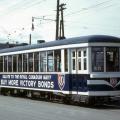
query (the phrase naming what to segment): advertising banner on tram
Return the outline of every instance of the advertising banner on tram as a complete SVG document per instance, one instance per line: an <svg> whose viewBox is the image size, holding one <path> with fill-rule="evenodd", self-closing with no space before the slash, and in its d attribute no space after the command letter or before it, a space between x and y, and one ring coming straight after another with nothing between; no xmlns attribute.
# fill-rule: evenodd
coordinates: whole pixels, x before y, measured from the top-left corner
<svg viewBox="0 0 120 120"><path fill-rule="evenodd" d="M16 88L16 87L21 88L30 88L43 89L58 90L68 90L69 85L68 84L65 79L65 75L61 74L2 74L4 75L0 75L0 85L1 87L6 86Z"/></svg>

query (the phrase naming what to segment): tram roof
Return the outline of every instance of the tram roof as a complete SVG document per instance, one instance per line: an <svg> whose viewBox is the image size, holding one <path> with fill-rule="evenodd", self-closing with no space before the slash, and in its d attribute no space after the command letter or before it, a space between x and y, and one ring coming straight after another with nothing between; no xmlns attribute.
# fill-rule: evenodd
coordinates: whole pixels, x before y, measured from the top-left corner
<svg viewBox="0 0 120 120"><path fill-rule="evenodd" d="M20 51L32 49L42 48L49 47L57 46L66 45L72 44L85 43L100 43L98 42L102 43L101 42L105 43L103 42L114 43L120 43L120 38L114 37L115 36L101 35L91 35L87 36L77 37L65 39L59 40L48 42L38 44L32 45L21 46L9 48L4 49L0 50L0 53L4 53L11 52Z"/></svg>

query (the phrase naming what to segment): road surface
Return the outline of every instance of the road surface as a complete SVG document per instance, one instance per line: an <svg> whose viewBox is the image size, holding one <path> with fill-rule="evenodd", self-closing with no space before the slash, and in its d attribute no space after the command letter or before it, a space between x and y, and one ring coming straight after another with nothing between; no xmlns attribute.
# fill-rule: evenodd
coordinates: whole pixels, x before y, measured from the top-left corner
<svg viewBox="0 0 120 120"><path fill-rule="evenodd" d="M34 100L27 99L14 97L2 96L0 94L0 120L120 120L120 108L119 106L113 107L115 106L97 106L92 108L88 107L84 107L69 105L67 105L56 103L47 102Z"/></svg>

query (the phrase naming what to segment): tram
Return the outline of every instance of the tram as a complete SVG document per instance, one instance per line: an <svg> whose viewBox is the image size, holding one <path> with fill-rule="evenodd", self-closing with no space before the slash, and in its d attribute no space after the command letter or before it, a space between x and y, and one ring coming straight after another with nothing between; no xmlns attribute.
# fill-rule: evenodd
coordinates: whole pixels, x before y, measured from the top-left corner
<svg viewBox="0 0 120 120"><path fill-rule="evenodd" d="M77 102L92 103L107 101L112 97L120 96L120 38L112 36L104 35L88 35L90 36L85 36L65 39L48 42L43 43L35 45L30 45L8 48L0 50L0 88L1 94L23 94L27 96L38 96L39 98L54 99L57 95L58 98L68 102L73 101Z"/></svg>

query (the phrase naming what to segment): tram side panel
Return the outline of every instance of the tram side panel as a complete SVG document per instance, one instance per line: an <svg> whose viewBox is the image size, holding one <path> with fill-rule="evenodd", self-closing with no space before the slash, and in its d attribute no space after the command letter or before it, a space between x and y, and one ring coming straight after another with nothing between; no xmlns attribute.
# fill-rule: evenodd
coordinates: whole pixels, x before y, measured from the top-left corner
<svg viewBox="0 0 120 120"><path fill-rule="evenodd" d="M109 100L110 97L120 96L120 78L90 78L90 75L88 74L71 74L70 76L69 74L70 83L69 81L70 87L69 87L70 89L68 90L72 91L70 93L72 96L72 100L74 101L83 102L87 102L92 100L92 103L94 100L95 104L97 102L104 102L104 100Z"/></svg>
<svg viewBox="0 0 120 120"><path fill-rule="evenodd" d="M87 82L88 89L90 97L91 96L107 96L105 97L109 96L107 97L112 96L116 96L120 95L120 78L95 78L97 79L93 78L95 79L88 79Z"/></svg>
<svg viewBox="0 0 120 120"><path fill-rule="evenodd" d="M70 91L72 91L73 95L75 93L79 94L79 92L87 92L88 91L87 84L87 80L89 77L89 75L87 74L70 74L69 77L70 81L69 85L70 83Z"/></svg>

